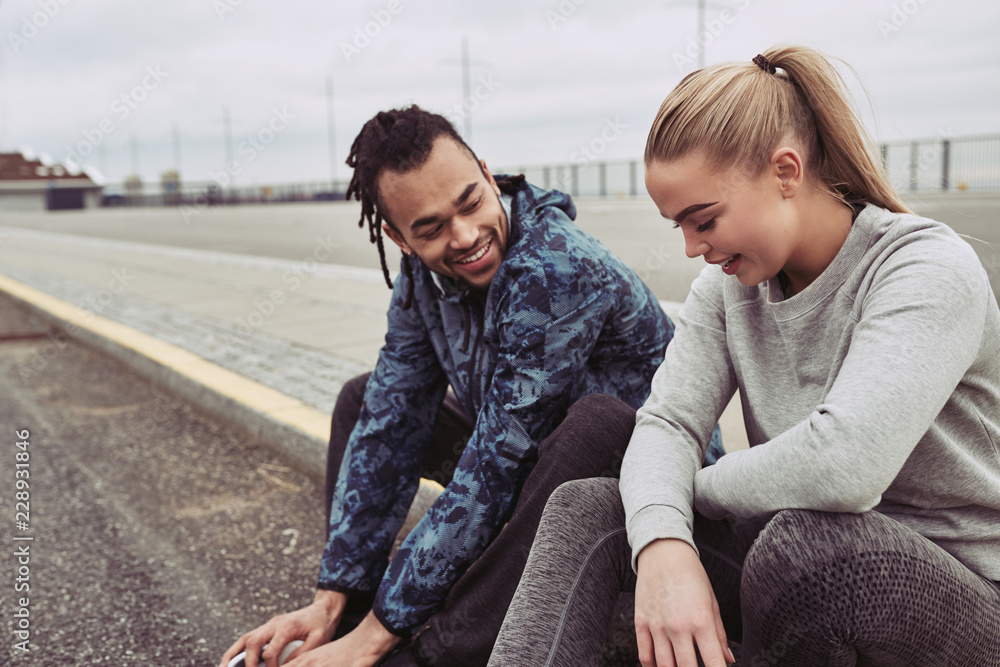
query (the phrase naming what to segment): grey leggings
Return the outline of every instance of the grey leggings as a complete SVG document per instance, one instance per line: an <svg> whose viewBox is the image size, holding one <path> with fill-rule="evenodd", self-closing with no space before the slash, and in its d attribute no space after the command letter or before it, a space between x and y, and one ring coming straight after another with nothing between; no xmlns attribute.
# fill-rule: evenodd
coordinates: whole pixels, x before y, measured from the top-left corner
<svg viewBox="0 0 1000 667"><path fill-rule="evenodd" d="M740 666L897 665L939 667L1000 665L1000 587L970 571L941 548L901 524L878 513L840 514L786 509L767 521L749 522L711 521L695 515L694 537L717 598L729 640L741 642ZM635 589L617 479L589 479L563 484L550 496L526 567L493 652L489 666L580 666L598 664L613 607L620 593Z"/></svg>

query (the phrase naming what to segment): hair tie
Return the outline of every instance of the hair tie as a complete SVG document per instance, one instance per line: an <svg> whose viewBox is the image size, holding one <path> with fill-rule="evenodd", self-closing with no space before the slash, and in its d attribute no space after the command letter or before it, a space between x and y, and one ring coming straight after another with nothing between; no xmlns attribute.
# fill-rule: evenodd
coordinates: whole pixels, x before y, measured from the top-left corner
<svg viewBox="0 0 1000 667"><path fill-rule="evenodd" d="M758 66L763 70L771 74L776 74L776 67L772 66L767 58L760 54L757 54L751 61Z"/></svg>

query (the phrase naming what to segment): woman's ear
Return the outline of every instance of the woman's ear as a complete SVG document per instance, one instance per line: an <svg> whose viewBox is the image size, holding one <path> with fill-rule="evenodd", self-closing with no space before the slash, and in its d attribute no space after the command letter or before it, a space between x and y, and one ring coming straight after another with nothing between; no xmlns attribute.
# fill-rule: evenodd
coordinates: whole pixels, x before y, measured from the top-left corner
<svg viewBox="0 0 1000 667"><path fill-rule="evenodd" d="M793 198L802 184L804 174L803 163L800 155L794 148L783 146L774 151L769 164L770 170L780 185L782 196L786 198Z"/></svg>

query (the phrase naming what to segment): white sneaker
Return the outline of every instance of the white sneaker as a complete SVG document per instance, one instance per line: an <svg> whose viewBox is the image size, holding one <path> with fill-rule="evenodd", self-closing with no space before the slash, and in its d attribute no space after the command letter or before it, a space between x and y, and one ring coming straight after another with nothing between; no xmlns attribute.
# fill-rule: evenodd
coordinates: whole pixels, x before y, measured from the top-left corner
<svg viewBox="0 0 1000 667"><path fill-rule="evenodd" d="M283 665L287 660L289 655L305 642L298 640L294 640L287 645L278 657L278 666ZM228 663L228 667L245 667L245 652L241 652Z"/></svg>

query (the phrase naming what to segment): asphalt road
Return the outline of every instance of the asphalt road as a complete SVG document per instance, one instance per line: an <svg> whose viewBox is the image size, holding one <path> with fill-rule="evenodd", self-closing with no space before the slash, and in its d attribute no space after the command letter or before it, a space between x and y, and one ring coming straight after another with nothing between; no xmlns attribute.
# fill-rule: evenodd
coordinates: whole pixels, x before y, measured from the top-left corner
<svg viewBox="0 0 1000 667"><path fill-rule="evenodd" d="M367 230L358 229L359 203L348 202L239 206L235 207L106 209L46 214L3 213L1 225L174 246L215 250L300 261L312 257L318 243L331 250L328 263L379 269L377 250L370 244ZM580 199L576 223L606 244L647 282L660 300L684 301L690 285L705 263L685 257L682 235L661 218L650 200L638 199ZM968 237L989 272L995 294L1000 287L1000 195L929 193L905 198L917 213L943 221ZM398 269L399 251L386 239L389 269Z"/></svg>
<svg viewBox="0 0 1000 667"><path fill-rule="evenodd" d="M322 489L263 448L246 443L232 431L140 379L118 363L51 331L49 326L0 295L0 372L5 388L0 394L0 492L7 515L0 577L3 583L3 664L42 667L68 665L214 665L235 637L280 612L296 608L311 601L323 542ZM29 513L26 530L17 530L15 509L15 468L22 430L27 430L27 472ZM28 654L17 647L20 601L27 597ZM43 335L33 339L8 339L13 334ZM27 547L28 555L20 563L15 551Z"/></svg>

